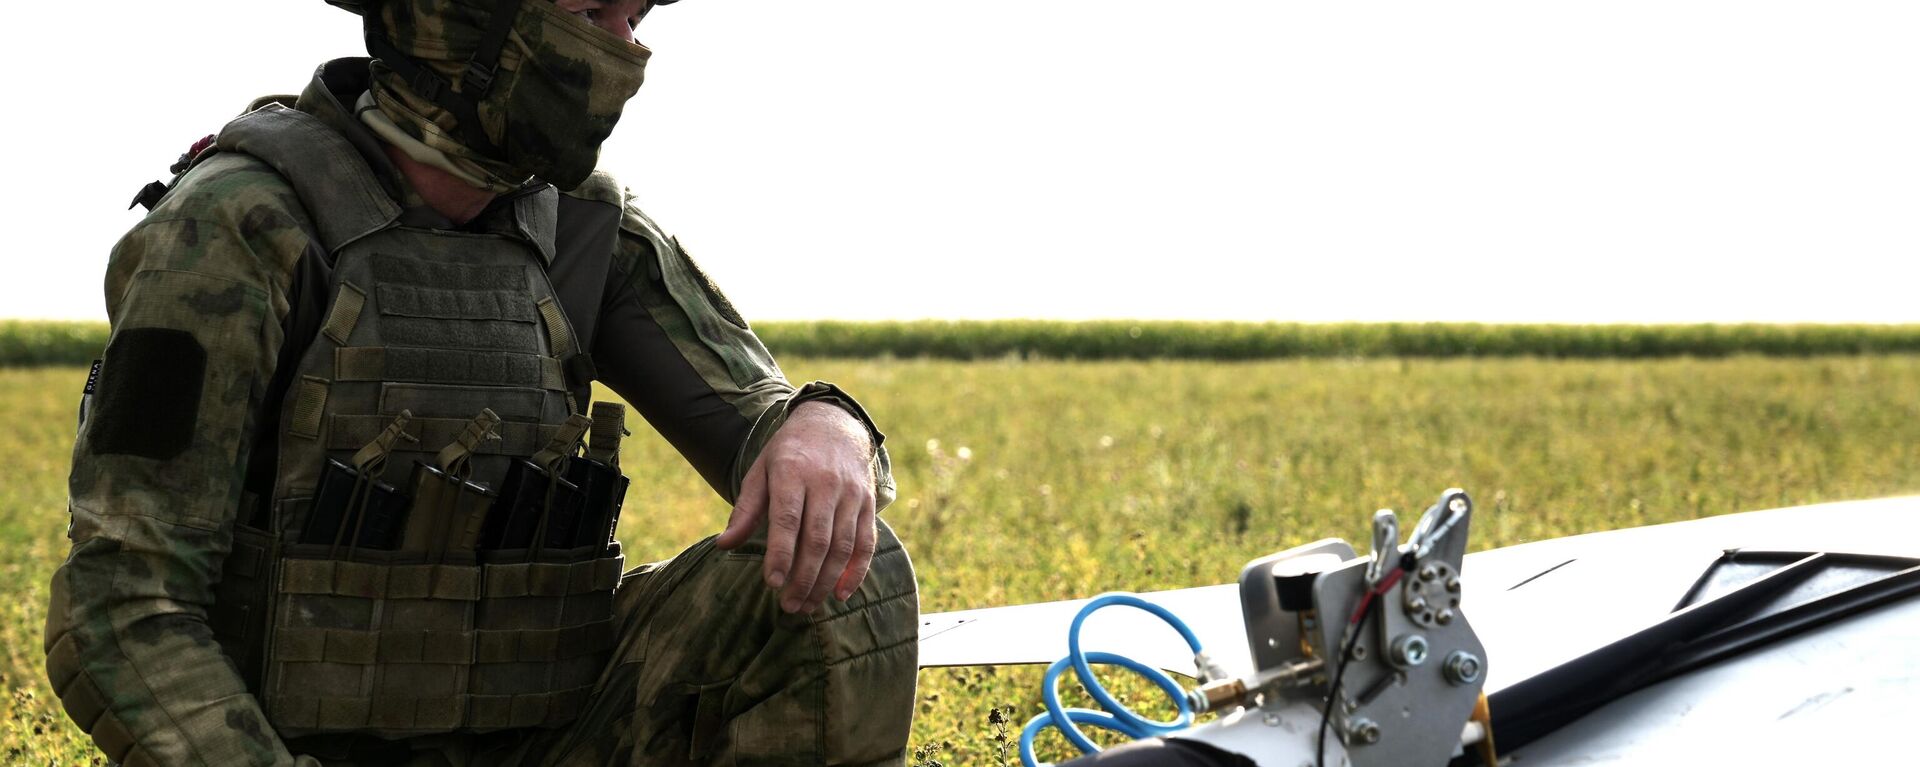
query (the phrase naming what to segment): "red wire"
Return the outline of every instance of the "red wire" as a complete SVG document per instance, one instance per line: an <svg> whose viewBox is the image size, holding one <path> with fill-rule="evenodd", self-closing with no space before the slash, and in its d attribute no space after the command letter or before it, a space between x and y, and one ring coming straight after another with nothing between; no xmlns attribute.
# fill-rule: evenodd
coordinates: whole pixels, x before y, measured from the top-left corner
<svg viewBox="0 0 1920 767"><path fill-rule="evenodd" d="M1404 568L1396 568L1383 579L1381 583L1365 595L1351 616L1349 621L1350 625L1358 624L1367 609L1375 598L1385 594L1389 590L1399 581L1405 572Z"/></svg>

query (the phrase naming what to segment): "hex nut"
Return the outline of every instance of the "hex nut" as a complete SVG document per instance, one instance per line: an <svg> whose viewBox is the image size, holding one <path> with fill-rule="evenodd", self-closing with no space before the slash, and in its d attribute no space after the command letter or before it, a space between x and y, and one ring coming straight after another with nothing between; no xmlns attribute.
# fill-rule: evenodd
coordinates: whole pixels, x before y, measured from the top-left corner
<svg viewBox="0 0 1920 767"><path fill-rule="evenodd" d="M1468 685L1479 681L1484 671L1484 664L1478 655L1463 650L1450 653L1443 666L1443 674L1450 683L1457 685Z"/></svg>

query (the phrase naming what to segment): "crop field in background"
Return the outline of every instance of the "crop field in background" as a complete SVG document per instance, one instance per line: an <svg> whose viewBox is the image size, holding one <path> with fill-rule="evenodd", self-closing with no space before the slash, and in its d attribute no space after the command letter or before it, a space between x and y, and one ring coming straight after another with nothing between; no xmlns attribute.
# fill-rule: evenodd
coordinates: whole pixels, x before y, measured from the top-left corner
<svg viewBox="0 0 1920 767"><path fill-rule="evenodd" d="M1367 518L1376 507L1417 513L1445 486L1463 486L1476 497L1475 549L1583 532L1754 509L1920 491L1920 356L1876 356L1573 361L1533 359L1321 359L1237 363L786 359L790 378L835 380L860 397L888 433L901 495L885 513L915 556L925 612L1227 582L1251 558L1324 536L1363 540ZM63 502L81 368L0 369L0 458L0 541L8 548L0 572L6 713L0 721L0 763L88 763L93 752L63 716L43 681L41 634L47 579L65 552ZM913 742L919 764L1017 764L1004 742L1038 709L1038 668L922 671ZM637 423L626 463L635 480L621 533L633 561L663 558L721 527L727 509L660 440Z"/></svg>
<svg viewBox="0 0 1920 767"><path fill-rule="evenodd" d="M1121 359L1247 360L1328 357L1537 357L1574 359L1763 356L1800 357L1855 354L1920 353L1920 325L1581 325L1437 323L1262 323L1110 320L1079 322L1034 320L926 321L878 322L802 321L756 323L753 329L777 355L846 358L920 358L986 360L1005 358L1098 360ZM83 365L98 356L108 337L105 323L0 320L0 365Z"/></svg>

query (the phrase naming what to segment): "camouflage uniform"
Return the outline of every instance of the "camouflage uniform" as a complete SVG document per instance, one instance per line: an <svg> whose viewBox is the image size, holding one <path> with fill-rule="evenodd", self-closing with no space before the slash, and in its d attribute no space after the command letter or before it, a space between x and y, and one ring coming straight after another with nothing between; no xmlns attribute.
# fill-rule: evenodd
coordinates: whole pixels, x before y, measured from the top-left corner
<svg viewBox="0 0 1920 767"><path fill-rule="evenodd" d="M870 576L847 601L831 600L811 616L786 615L761 580L761 543L724 553L705 540L673 559L627 572L613 596L614 648L579 717L549 726L385 739L364 735L281 737L208 622L229 553L270 488L279 413L299 340L317 336L326 314L310 285L325 282L329 255L306 207L282 174L245 154L228 152L199 164L115 247L105 283L112 334L95 403L75 447L70 493L72 553L54 577L46 635L49 676L67 711L111 759L126 764L901 764L911 711L916 657L917 596L907 555L883 522ZM598 173L558 201L558 227L608 232L611 259L551 253L547 271L576 328L590 327L599 379L636 406L724 498L734 499L746 470L800 397L727 302L678 247L635 209L610 179ZM371 136L341 105L369 87L368 62L358 58L326 64L293 106L345 137L415 227L455 228L423 205ZM525 239L509 198L461 229L469 233ZM892 481L883 449L875 458L879 505L892 501Z"/></svg>

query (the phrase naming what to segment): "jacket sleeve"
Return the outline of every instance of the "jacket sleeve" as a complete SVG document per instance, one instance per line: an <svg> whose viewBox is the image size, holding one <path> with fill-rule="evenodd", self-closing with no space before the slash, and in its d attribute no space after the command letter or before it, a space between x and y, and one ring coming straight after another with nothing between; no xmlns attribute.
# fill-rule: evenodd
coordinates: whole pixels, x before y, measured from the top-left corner
<svg viewBox="0 0 1920 767"><path fill-rule="evenodd" d="M813 398L839 405L867 425L875 447L874 465L877 505L883 509L896 495L882 435L859 405L836 387L819 382L795 389L737 310L678 244L629 203L626 207L592 352L602 381L630 403L666 438L728 503L736 499L743 476L794 407Z"/></svg>
<svg viewBox="0 0 1920 767"><path fill-rule="evenodd" d="M68 714L111 760L125 764L316 764L290 755L212 636L206 617L233 532L256 412L276 361L286 304L285 269L310 247L293 193L264 167L235 155L211 160L116 245L105 282L112 335L75 445L70 480L70 555L53 577L45 637L48 675Z"/></svg>

